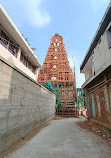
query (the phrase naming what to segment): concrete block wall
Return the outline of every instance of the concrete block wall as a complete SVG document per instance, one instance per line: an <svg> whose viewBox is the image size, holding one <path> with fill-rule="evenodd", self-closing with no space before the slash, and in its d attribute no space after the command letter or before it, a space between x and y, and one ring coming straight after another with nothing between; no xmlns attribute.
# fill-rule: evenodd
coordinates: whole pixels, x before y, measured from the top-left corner
<svg viewBox="0 0 111 158"><path fill-rule="evenodd" d="M0 58L0 153L8 148L16 142L44 123L54 116L55 112L55 110L56 96L52 93L27 76L18 69L14 67L8 63L1 57Z"/></svg>

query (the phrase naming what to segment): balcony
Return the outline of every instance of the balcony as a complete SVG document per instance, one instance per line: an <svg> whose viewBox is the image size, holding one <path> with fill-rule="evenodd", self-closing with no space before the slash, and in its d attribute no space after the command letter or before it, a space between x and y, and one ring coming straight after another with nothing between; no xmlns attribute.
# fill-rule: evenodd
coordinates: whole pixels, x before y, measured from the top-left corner
<svg viewBox="0 0 111 158"><path fill-rule="evenodd" d="M18 46L17 46L12 42L10 42L4 38L0 36L0 44L5 47L8 51L16 57L17 57Z"/></svg>

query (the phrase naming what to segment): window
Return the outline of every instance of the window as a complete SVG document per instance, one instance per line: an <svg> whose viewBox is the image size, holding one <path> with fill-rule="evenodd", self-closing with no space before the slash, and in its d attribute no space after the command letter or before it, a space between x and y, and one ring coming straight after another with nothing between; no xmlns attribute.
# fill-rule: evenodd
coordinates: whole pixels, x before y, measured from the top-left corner
<svg viewBox="0 0 111 158"><path fill-rule="evenodd" d="M57 56L55 56L54 59L57 59Z"/></svg>
<svg viewBox="0 0 111 158"><path fill-rule="evenodd" d="M56 43L58 40L59 39L56 39Z"/></svg>
<svg viewBox="0 0 111 158"><path fill-rule="evenodd" d="M54 50L57 51L57 49Z"/></svg>
<svg viewBox="0 0 111 158"><path fill-rule="evenodd" d="M21 52L20 60L27 68L28 65L28 61L24 54L22 53Z"/></svg>
<svg viewBox="0 0 111 158"><path fill-rule="evenodd" d="M59 43L57 43L57 46L59 46Z"/></svg>
<svg viewBox="0 0 111 158"><path fill-rule="evenodd" d="M59 75L62 76L62 72L59 72Z"/></svg>
<svg viewBox="0 0 111 158"><path fill-rule="evenodd" d="M9 41L9 37L1 30L1 41L7 46Z"/></svg>
<svg viewBox="0 0 111 158"><path fill-rule="evenodd" d="M56 65L54 65L53 68L56 68Z"/></svg>
<svg viewBox="0 0 111 158"><path fill-rule="evenodd" d="M10 40L9 46L9 50L13 55L17 57L17 49L12 41Z"/></svg>
<svg viewBox="0 0 111 158"><path fill-rule="evenodd" d="M20 60L26 67L34 73L35 71L35 65L34 67L31 63L26 57L23 53L21 53Z"/></svg>
<svg viewBox="0 0 111 158"><path fill-rule="evenodd" d="M51 80L54 81L56 80L56 77L52 76L54 77L51 77Z"/></svg>
<svg viewBox="0 0 111 158"><path fill-rule="evenodd" d="M1 36L0 40L3 46L7 49L8 49L8 51L12 54L17 57L18 46L13 42L12 41L10 38L11 37L8 37L1 29Z"/></svg>
<svg viewBox="0 0 111 158"><path fill-rule="evenodd" d="M53 43L54 46L56 46L56 43Z"/></svg>

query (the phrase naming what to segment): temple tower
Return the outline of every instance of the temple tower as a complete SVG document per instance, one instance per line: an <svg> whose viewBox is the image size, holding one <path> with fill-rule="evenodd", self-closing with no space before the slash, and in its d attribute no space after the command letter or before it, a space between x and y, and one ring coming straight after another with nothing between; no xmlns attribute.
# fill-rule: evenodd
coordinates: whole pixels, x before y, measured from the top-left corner
<svg viewBox="0 0 111 158"><path fill-rule="evenodd" d="M67 112L66 108L68 108L70 109L75 107L76 92L76 88L75 75L72 74L72 70L71 70L67 56L67 54L65 50L65 47L63 43L63 38L57 32L55 35L51 37L50 44L50 45L47 52L44 63L43 63L42 67L38 76L38 83L39 81L42 85L45 83L49 81L51 81L54 88L56 87L56 82L60 83L59 84L60 92L60 99L62 107L60 112L58 113L63 113L64 109L63 111L64 107Z"/></svg>

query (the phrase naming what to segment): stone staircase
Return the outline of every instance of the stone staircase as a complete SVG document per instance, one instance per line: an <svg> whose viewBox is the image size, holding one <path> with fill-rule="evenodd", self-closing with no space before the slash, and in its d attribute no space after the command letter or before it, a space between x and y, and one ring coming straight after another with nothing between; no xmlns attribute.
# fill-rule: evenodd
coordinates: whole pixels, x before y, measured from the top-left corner
<svg viewBox="0 0 111 158"><path fill-rule="evenodd" d="M76 109L73 105L72 107L70 106L64 106L66 107L62 107L58 110L56 110L56 115L66 117L78 117L77 108Z"/></svg>

